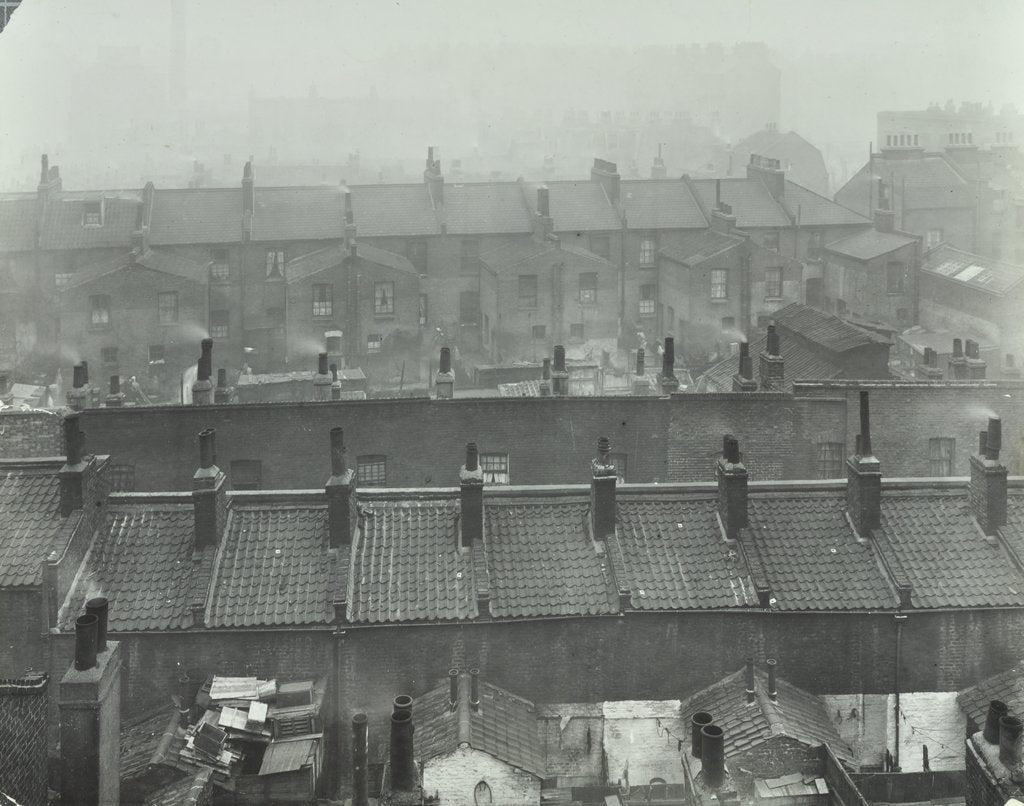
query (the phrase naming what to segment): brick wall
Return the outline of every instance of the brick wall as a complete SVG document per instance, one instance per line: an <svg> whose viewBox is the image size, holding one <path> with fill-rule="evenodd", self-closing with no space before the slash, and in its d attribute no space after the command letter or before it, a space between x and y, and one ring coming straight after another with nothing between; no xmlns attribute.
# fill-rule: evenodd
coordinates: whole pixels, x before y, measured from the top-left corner
<svg viewBox="0 0 1024 806"><path fill-rule="evenodd" d="M985 744L979 732L966 741L965 756L966 777L965 796L966 806L1003 806L1010 797L1021 798L1020 789L1003 778L997 778L990 767L986 757L994 757L998 755L998 747L988 746L980 747L978 743ZM1006 774L1006 769L999 764L1002 774Z"/></svg>
<svg viewBox="0 0 1024 806"><path fill-rule="evenodd" d="M423 775L423 787L426 795L440 794L440 803L453 806L475 806L474 790L479 782L485 782L490 788L492 803L508 806L531 806L540 802L540 778L515 768L485 753L470 747L459 747L451 753L432 759L425 764Z"/></svg>
<svg viewBox="0 0 1024 806"><path fill-rule="evenodd" d="M22 588L18 589L5 589L0 592L0 677L17 677L32 669L45 669L47 664L45 636L42 629L42 602L39 588Z"/></svg>
<svg viewBox="0 0 1024 806"><path fill-rule="evenodd" d="M63 440L62 417L59 412L41 411L5 411L0 414L0 459L54 456L63 456L65 452Z"/></svg>
<svg viewBox="0 0 1024 806"><path fill-rule="evenodd" d="M0 792L23 806L45 806L47 799L48 765L47 760L47 714L49 679L43 674L25 677L0 679Z"/></svg>

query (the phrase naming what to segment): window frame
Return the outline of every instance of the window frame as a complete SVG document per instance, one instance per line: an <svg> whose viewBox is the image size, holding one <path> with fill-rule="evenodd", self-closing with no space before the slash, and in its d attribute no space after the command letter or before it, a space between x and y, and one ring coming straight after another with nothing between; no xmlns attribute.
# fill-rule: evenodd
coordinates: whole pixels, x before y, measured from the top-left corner
<svg viewBox="0 0 1024 806"><path fill-rule="evenodd" d="M765 299L783 299L783 267L770 267L765 269Z"/></svg>
<svg viewBox="0 0 1024 806"><path fill-rule="evenodd" d="M539 282L538 275L534 274L519 274L517 282L517 307L520 309L528 309L532 310L537 308L539 303ZM529 289L532 284L532 293Z"/></svg>
<svg viewBox="0 0 1024 806"><path fill-rule="evenodd" d="M569 328L569 337L571 341L576 341L580 342L585 341L585 327L584 323L570 323Z"/></svg>
<svg viewBox="0 0 1024 806"><path fill-rule="evenodd" d="M276 281L285 279L285 271L286 259L285 250L280 248L266 249L266 279Z"/></svg>
<svg viewBox="0 0 1024 806"><path fill-rule="evenodd" d="M366 350L367 354L378 354L382 352L384 338L383 334L377 333L373 333L366 336Z"/></svg>
<svg viewBox="0 0 1024 806"><path fill-rule="evenodd" d="M224 339L229 338L230 328L230 311L226 309L216 309L210 311L210 337L216 339Z"/></svg>
<svg viewBox="0 0 1024 806"><path fill-rule="evenodd" d="M484 475L484 483L499 486L511 486L510 462L508 453L493 452L479 453L479 465Z"/></svg>
<svg viewBox="0 0 1024 806"><path fill-rule="evenodd" d="M640 286L638 290L638 316L655 316L657 307L657 285L653 283L647 283Z"/></svg>
<svg viewBox="0 0 1024 806"><path fill-rule="evenodd" d="M103 204L102 200L83 200L82 227L93 228L103 227Z"/></svg>
<svg viewBox="0 0 1024 806"><path fill-rule="evenodd" d="M311 287L312 304L311 311L313 317L318 318L333 317L333 295L334 285L331 283L313 283Z"/></svg>
<svg viewBox="0 0 1024 806"><path fill-rule="evenodd" d="M638 265L642 268L655 268L657 260L657 237L653 234L648 234L640 237L639 243L638 260Z"/></svg>
<svg viewBox="0 0 1024 806"><path fill-rule="evenodd" d="M843 478L845 465L845 444L837 441L825 441L816 443L816 467L819 479Z"/></svg>
<svg viewBox="0 0 1024 806"><path fill-rule="evenodd" d="M396 314L396 304L395 281L375 281L373 287L373 295L374 317L394 317ZM386 299L386 295L379 294L379 290L382 291L390 289L390 299ZM382 298L386 304L381 304Z"/></svg>
<svg viewBox="0 0 1024 806"><path fill-rule="evenodd" d="M711 269L709 274L710 294L711 301L727 301L729 298L728 290L729 283L728 270L723 268Z"/></svg>
<svg viewBox="0 0 1024 806"><path fill-rule="evenodd" d="M210 264L210 279L214 282L226 282L230 280L229 250L225 248L214 248L210 250L211 259Z"/></svg>
<svg viewBox="0 0 1024 806"><path fill-rule="evenodd" d="M762 246L767 249L779 253L781 250L781 234L779 230L776 229L765 232L762 241Z"/></svg>
<svg viewBox="0 0 1024 806"><path fill-rule="evenodd" d="M117 346L100 347L101 365L109 367L116 367L119 363L119 352Z"/></svg>
<svg viewBox="0 0 1024 806"><path fill-rule="evenodd" d="M929 441L928 451L929 477L935 478L955 476L956 452L956 439L951 437L931 437ZM947 472L940 472L945 468Z"/></svg>
<svg viewBox="0 0 1024 806"><path fill-rule="evenodd" d="M360 487L387 487L387 456L382 454L367 454L357 456L356 463L356 484ZM365 477L369 474L370 478Z"/></svg>
<svg viewBox="0 0 1024 806"><path fill-rule="evenodd" d="M104 295L90 295L88 299L89 305L89 320L90 328L99 329L109 328L111 325L111 300L110 295L102 294ZM98 318L97 314L102 314Z"/></svg>
<svg viewBox="0 0 1024 806"><path fill-rule="evenodd" d="M598 279L598 272L581 272L578 276L578 284L579 304L589 306L597 305Z"/></svg>
<svg viewBox="0 0 1024 806"><path fill-rule="evenodd" d="M165 325L171 325L179 323L179 296L177 291L165 291L157 293L157 302L158 324Z"/></svg>

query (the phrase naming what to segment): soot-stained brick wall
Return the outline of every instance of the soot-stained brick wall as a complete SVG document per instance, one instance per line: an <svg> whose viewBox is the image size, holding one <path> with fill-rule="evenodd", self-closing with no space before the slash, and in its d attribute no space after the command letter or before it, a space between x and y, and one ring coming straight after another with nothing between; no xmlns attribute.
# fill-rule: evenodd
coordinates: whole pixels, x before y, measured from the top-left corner
<svg viewBox="0 0 1024 806"><path fill-rule="evenodd" d="M45 806L47 799L48 766L47 757L47 710L49 695L49 681L45 674L15 678L0 678L0 791L24 806Z"/></svg>
<svg viewBox="0 0 1024 806"><path fill-rule="evenodd" d="M64 456L64 447L62 425L62 417L60 413L47 411L5 411L0 416L0 459L54 456Z"/></svg>

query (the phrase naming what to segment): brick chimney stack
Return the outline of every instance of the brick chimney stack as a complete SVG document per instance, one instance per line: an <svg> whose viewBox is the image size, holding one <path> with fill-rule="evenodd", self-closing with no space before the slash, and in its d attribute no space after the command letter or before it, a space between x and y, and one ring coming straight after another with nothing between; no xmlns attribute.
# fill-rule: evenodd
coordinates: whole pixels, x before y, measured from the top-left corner
<svg viewBox="0 0 1024 806"><path fill-rule="evenodd" d="M198 434L200 459L199 466L193 477L193 497L195 533L195 548L198 550L218 544L227 518L226 479L225 474L216 466L215 439L215 428L206 428Z"/></svg>
<svg viewBox="0 0 1024 806"><path fill-rule="evenodd" d="M955 338L953 341L953 347L952 354L948 362L949 376L951 380L966 380L968 376L968 366L961 339Z"/></svg>
<svg viewBox="0 0 1024 806"><path fill-rule="evenodd" d="M124 406L125 395L121 392L120 385L120 377L117 375L110 375L109 392L104 402L105 407L110 408L119 408Z"/></svg>
<svg viewBox="0 0 1024 806"><path fill-rule="evenodd" d="M987 364L980 356L980 348L978 342L971 340L966 340L964 348L968 379L973 380L985 380L987 371Z"/></svg>
<svg viewBox="0 0 1024 806"><path fill-rule="evenodd" d="M749 354L749 344L746 340L740 343L740 348L738 372L733 378L733 392L755 392L758 388L758 382L753 378L752 361Z"/></svg>
<svg viewBox="0 0 1024 806"><path fill-rule="evenodd" d="M339 376L338 367L337 363L331 363L329 368L332 379L331 388L331 400L341 400L342 386Z"/></svg>
<svg viewBox="0 0 1024 806"><path fill-rule="evenodd" d="M747 499L748 472L741 461L738 441L733 435L724 435L723 440L723 449L716 466L716 475L718 486L718 511L727 535L730 539L734 538L739 529L745 528L748 524Z"/></svg>
<svg viewBox="0 0 1024 806"><path fill-rule="evenodd" d="M484 478L476 443L471 442L466 445L466 460L459 473L460 487L460 510L459 549L469 551L475 542L478 543L482 540L484 527L484 509L483 500Z"/></svg>
<svg viewBox="0 0 1024 806"><path fill-rule="evenodd" d="M197 366L197 377L192 386L192 401L194 405L209 405L212 401L213 394L212 371L212 358L213 340L205 337L201 342L201 354Z"/></svg>
<svg viewBox="0 0 1024 806"><path fill-rule="evenodd" d="M553 219L550 212L550 204L549 189L545 184L537 188L537 208L535 218L535 235L542 240L553 233Z"/></svg>
<svg viewBox="0 0 1024 806"><path fill-rule="evenodd" d="M539 395L542 397L548 397L552 396L552 383L551 374L552 370L550 357L544 357L542 364L542 376L539 385Z"/></svg>
<svg viewBox="0 0 1024 806"><path fill-rule="evenodd" d="M87 613L76 620L75 660L63 677L59 685L61 800L63 804L115 804L119 802L120 773L120 698L122 658L119 643L108 640L102 650L98 644L99 616Z"/></svg>
<svg viewBox="0 0 1024 806"><path fill-rule="evenodd" d="M319 352L318 357L317 370L313 377L313 386L314 400L319 401L327 401L331 399L331 387L333 382L332 377L329 371L327 352Z"/></svg>
<svg viewBox="0 0 1024 806"><path fill-rule="evenodd" d="M591 171L591 181L599 182L603 188L611 204L617 206L620 200L621 178L616 164L605 160L595 158Z"/></svg>
<svg viewBox="0 0 1024 806"><path fill-rule="evenodd" d="M329 548L335 548L351 544L358 527L358 508L355 469L347 467L343 428L335 427L330 430L331 474L325 485L325 495L327 502Z"/></svg>
<svg viewBox="0 0 1024 806"><path fill-rule="evenodd" d="M767 390L782 390L784 382L784 361L781 355L780 338L774 321L767 326L766 346L759 356L761 388Z"/></svg>
<svg viewBox="0 0 1024 806"><path fill-rule="evenodd" d="M943 371L938 365L938 356L935 350L929 347L925 347L923 355L923 363L916 368L914 373L926 380L939 381L943 380Z"/></svg>
<svg viewBox="0 0 1024 806"><path fill-rule="evenodd" d="M995 535L998 529L1006 524L1007 514L1007 483L1008 469L1000 462L1001 440L1001 419L997 416L989 417L987 430L980 433L978 454L970 456L970 473L969 500L976 520L985 534L991 536Z"/></svg>
<svg viewBox="0 0 1024 806"><path fill-rule="evenodd" d="M69 408L75 411L80 411L87 408L91 397L91 391L89 384L87 363L83 361L73 366L73 386L66 394L67 404Z"/></svg>
<svg viewBox="0 0 1024 806"><path fill-rule="evenodd" d="M637 349L635 369L633 380L633 394L636 396L650 396L653 391L649 380L646 376L646 358L645 351L642 347Z"/></svg>
<svg viewBox="0 0 1024 806"><path fill-rule="evenodd" d="M591 461L592 474L591 495L591 518L592 536L595 541L605 540L615 534L616 520L616 498L617 472L610 454L610 443L607 437L602 437L598 440L597 457Z"/></svg>
<svg viewBox="0 0 1024 806"><path fill-rule="evenodd" d="M566 367L565 354L564 346L557 344L554 348L554 357L553 368L551 374L553 395L559 397L567 397L569 394L569 374Z"/></svg>
<svg viewBox="0 0 1024 806"><path fill-rule="evenodd" d="M354 220L354 215L352 197L352 192L346 185L342 190L344 201L345 229L345 239L347 243L352 243L356 241L357 229Z"/></svg>
<svg viewBox="0 0 1024 806"><path fill-rule="evenodd" d="M751 154L749 163L746 169L747 179L758 179L763 183L774 198L779 199L783 198L785 193L785 174L778 159L765 157L755 154Z"/></svg>
<svg viewBox="0 0 1024 806"><path fill-rule="evenodd" d="M879 461L873 454L871 443L868 391L860 391L860 429L857 453L847 459L847 512L854 527L861 536L870 537L870 531L879 527L880 523L881 470Z"/></svg>
<svg viewBox="0 0 1024 806"><path fill-rule="evenodd" d="M58 473L60 489L60 512L63 517L67 517L74 511L83 509L89 486L96 469L95 457L86 454L85 443L85 434L80 427L79 414L75 412L66 415L63 422L63 430L66 455L66 462Z"/></svg>
<svg viewBox="0 0 1024 806"><path fill-rule="evenodd" d="M450 348L446 346L440 349L439 369L435 379L435 398L439 400L444 399L453 399L454 395L455 375L452 369Z"/></svg>
<svg viewBox="0 0 1024 806"><path fill-rule="evenodd" d="M679 391L679 382L674 373L675 356L674 343L674 338L668 335L664 340L664 350L662 358L662 369L659 378L660 391L662 395L670 395Z"/></svg>
<svg viewBox="0 0 1024 806"><path fill-rule="evenodd" d="M667 176L667 169L662 154L662 150L663 144L659 142L657 155L654 159L651 171L651 179L665 179Z"/></svg>
<svg viewBox="0 0 1024 806"><path fill-rule="evenodd" d="M351 806L368 806L368 719L366 713L356 713L352 719L352 784L353 792Z"/></svg>
<svg viewBox="0 0 1024 806"><path fill-rule="evenodd" d="M225 368L218 368L217 383L214 392L214 404L227 404L231 402L232 390L228 385L227 378L227 372Z"/></svg>

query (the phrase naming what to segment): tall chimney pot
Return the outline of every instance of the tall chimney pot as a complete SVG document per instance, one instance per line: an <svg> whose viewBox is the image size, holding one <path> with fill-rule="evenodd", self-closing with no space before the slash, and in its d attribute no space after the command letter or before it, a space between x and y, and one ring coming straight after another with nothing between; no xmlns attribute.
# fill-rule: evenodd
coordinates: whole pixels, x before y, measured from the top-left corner
<svg viewBox="0 0 1024 806"><path fill-rule="evenodd" d="M413 702L411 695L401 694L393 697L393 712L396 713L400 711L408 711L411 715Z"/></svg>
<svg viewBox="0 0 1024 806"><path fill-rule="evenodd" d="M413 736L414 730L411 711L407 710L394 711L391 717L390 748L390 786L393 791L404 792L412 792L416 785L416 771L414 759Z"/></svg>
<svg viewBox="0 0 1024 806"><path fill-rule="evenodd" d="M569 395L569 376L566 366L564 345L556 345L554 348L554 357L552 375L552 388L554 396L565 397Z"/></svg>
<svg viewBox="0 0 1024 806"><path fill-rule="evenodd" d="M459 670L456 668L451 668L448 673L450 685L449 705L452 710L454 710L458 704L459 690Z"/></svg>
<svg viewBox="0 0 1024 806"><path fill-rule="evenodd" d="M440 351L440 372L445 373L451 372L451 355L450 348L446 347L442 347Z"/></svg>
<svg viewBox="0 0 1024 806"><path fill-rule="evenodd" d="M984 451L985 458L994 461L998 461L1001 448L1001 419L997 416L989 417L986 445Z"/></svg>
<svg viewBox="0 0 1024 806"><path fill-rule="evenodd" d="M199 433L200 461L200 468L204 469L208 469L214 466L215 462L215 428L206 428Z"/></svg>
<svg viewBox="0 0 1024 806"><path fill-rule="evenodd" d="M717 789L723 785L725 772L724 761L724 734L722 729L714 724L704 725L701 731L701 751L702 769L705 786L712 789Z"/></svg>
<svg viewBox="0 0 1024 806"><path fill-rule="evenodd" d="M345 474L347 470L346 453L346 448L344 444L344 429L341 427L333 427L330 432L331 468L333 476L341 476Z"/></svg>
<svg viewBox="0 0 1024 806"><path fill-rule="evenodd" d="M115 374L110 376L109 393L111 396L120 394L120 376Z"/></svg>
<svg viewBox="0 0 1024 806"><path fill-rule="evenodd" d="M645 372L645 352L642 347L637 349L635 375L640 376L644 376Z"/></svg>
<svg viewBox="0 0 1024 806"><path fill-rule="evenodd" d="M85 671L95 667L97 660L97 641L98 617L94 614L84 614L77 618L75 624L76 641L75 646L74 668L78 671Z"/></svg>
<svg viewBox="0 0 1024 806"><path fill-rule="evenodd" d="M466 460L460 471L460 512L459 545L461 550L469 550L475 542L481 541L483 537L484 514L483 501L484 475L479 463L478 450L476 442L469 442L466 447Z"/></svg>
<svg viewBox="0 0 1024 806"><path fill-rule="evenodd" d="M597 456L592 462L591 511L591 526L593 539L598 541L607 539L615 534L616 522L616 495L617 473L610 456L610 442L606 436L598 439Z"/></svg>
<svg viewBox="0 0 1024 806"><path fill-rule="evenodd" d="M88 381L87 367L85 363L80 363L73 366L73 388L78 389L82 388L87 385Z"/></svg>
<svg viewBox="0 0 1024 806"><path fill-rule="evenodd" d="M766 662L768 673L768 697L772 702L776 702L778 698L777 683L777 661L773 658L769 658Z"/></svg>
<svg viewBox="0 0 1024 806"><path fill-rule="evenodd" d="M368 744L368 721L366 713L356 713L352 719L352 743L353 785L352 806L368 806L368 772L367 768Z"/></svg>
<svg viewBox="0 0 1024 806"><path fill-rule="evenodd" d="M868 400L868 392L861 390L860 395L860 429L858 449L855 455L847 459L847 512L856 530L862 535L880 526L881 498L881 470L879 461L873 454L871 445Z"/></svg>
<svg viewBox="0 0 1024 806"><path fill-rule="evenodd" d="M870 431L869 393L865 390L861 390L859 394L860 406L859 410L861 442L861 448L864 456L873 456Z"/></svg>
<svg viewBox="0 0 1024 806"><path fill-rule="evenodd" d="M439 370L435 379L436 399L454 399L454 394L455 376L452 370L451 361L451 353L449 348L445 346L440 349Z"/></svg>
<svg viewBox="0 0 1024 806"><path fill-rule="evenodd" d="M962 342L960 338L953 338L953 352L952 354L953 358L959 358L964 357Z"/></svg>
<svg viewBox="0 0 1024 806"><path fill-rule="evenodd" d="M473 711L479 710L481 700L480 699L479 679L480 671L476 667L470 670L470 682L471 686L470 695L470 705Z"/></svg>
<svg viewBox="0 0 1024 806"><path fill-rule="evenodd" d="M206 381L210 380L212 373L212 359L213 339L209 338L204 338L201 342L201 356L198 368L198 380Z"/></svg>
<svg viewBox="0 0 1024 806"><path fill-rule="evenodd" d="M1021 762L1021 737L1024 724L1019 718L1009 715L1005 715L999 718L999 758L1007 768L1014 768L1019 766Z"/></svg>
<svg viewBox="0 0 1024 806"><path fill-rule="evenodd" d="M702 730L704 726L712 724L713 720L712 714L707 712L695 712L691 717L691 756L695 758L701 758L702 754Z"/></svg>
<svg viewBox="0 0 1024 806"><path fill-rule="evenodd" d="M750 705L754 704L756 700L755 683L755 675L754 658L749 656L746 660L745 687L745 695L747 704Z"/></svg>
<svg viewBox="0 0 1024 806"><path fill-rule="evenodd" d="M108 602L106 597L95 597L87 601L85 607L86 614L96 616L97 620L96 635L96 644L98 652L104 652L107 648Z"/></svg>
<svg viewBox="0 0 1024 806"><path fill-rule="evenodd" d="M554 370L561 372L566 370L565 357L565 350L563 345L556 345L554 348Z"/></svg>
<svg viewBox="0 0 1024 806"><path fill-rule="evenodd" d="M1000 736L1000 718L1009 714L1009 709L1006 703L999 700L991 700L989 706L986 716L986 722L983 731L983 736L986 741L991 744L998 745Z"/></svg>
<svg viewBox="0 0 1024 806"><path fill-rule="evenodd" d="M66 414L63 423L63 427L67 464L71 466L79 464L83 458L84 436L80 429L79 416L77 412Z"/></svg>

